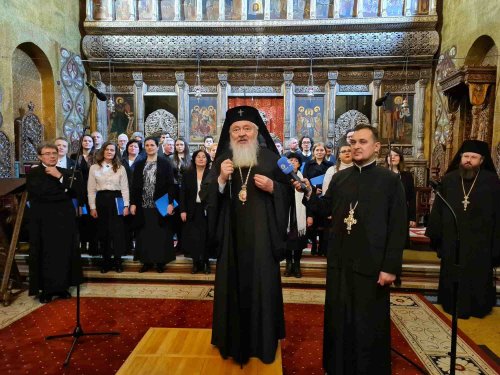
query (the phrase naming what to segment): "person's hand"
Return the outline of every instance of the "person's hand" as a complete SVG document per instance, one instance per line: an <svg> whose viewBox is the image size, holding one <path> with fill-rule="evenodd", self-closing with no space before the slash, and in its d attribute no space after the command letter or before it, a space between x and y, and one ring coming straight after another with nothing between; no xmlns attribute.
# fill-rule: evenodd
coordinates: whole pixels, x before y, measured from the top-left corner
<svg viewBox="0 0 500 375"><path fill-rule="evenodd" d="M132 215L136 215L136 211L137 209L136 205L131 205L130 208L130 214Z"/></svg>
<svg viewBox="0 0 500 375"><path fill-rule="evenodd" d="M274 189L274 181L269 178L263 175L258 174L254 174L254 182L256 187L260 189L269 193L272 193Z"/></svg>
<svg viewBox="0 0 500 375"><path fill-rule="evenodd" d="M318 188L316 190L316 194L319 195L323 194L322 193L322 189Z"/></svg>
<svg viewBox="0 0 500 375"><path fill-rule="evenodd" d="M124 207L123 212L123 216L125 216L123 217L128 216L129 212L129 207Z"/></svg>
<svg viewBox="0 0 500 375"><path fill-rule="evenodd" d="M416 222L414 221L410 221L409 223L409 227L412 228L416 227Z"/></svg>
<svg viewBox="0 0 500 375"><path fill-rule="evenodd" d="M307 227L311 227L312 226L314 221L313 222L313 217L307 217L306 222Z"/></svg>
<svg viewBox="0 0 500 375"><path fill-rule="evenodd" d="M174 211L174 209L173 204L169 204L167 208L167 215L172 215Z"/></svg>
<svg viewBox="0 0 500 375"><path fill-rule="evenodd" d="M396 278L396 275L388 273L382 271L379 273L379 277L377 283L382 286L389 285L393 283Z"/></svg>
<svg viewBox="0 0 500 375"><path fill-rule="evenodd" d="M76 210L77 212L76 213L77 217L81 217L82 215L82 207L80 206L78 206L77 210Z"/></svg>
<svg viewBox="0 0 500 375"><path fill-rule="evenodd" d="M95 209L91 209L90 211L90 215L95 219L99 218L98 217L97 210Z"/></svg>
<svg viewBox="0 0 500 375"><path fill-rule="evenodd" d="M305 184L309 192L304 193L307 199L308 198L309 198L311 194L311 186L309 180L305 178L304 178L300 181ZM303 192L301 189L301 183L292 179L289 181L291 181L294 188L299 192Z"/></svg>
<svg viewBox="0 0 500 375"><path fill-rule="evenodd" d="M229 159L225 159L221 164L219 179L219 183L225 184L228 180L230 175L234 172L234 167L233 162Z"/></svg>
<svg viewBox="0 0 500 375"><path fill-rule="evenodd" d="M46 167L45 169L45 173L54 177L58 179L59 179L63 176L61 172L55 167Z"/></svg>
<svg viewBox="0 0 500 375"><path fill-rule="evenodd" d="M181 212L180 215L182 222L186 222L187 220L187 213L185 212Z"/></svg>

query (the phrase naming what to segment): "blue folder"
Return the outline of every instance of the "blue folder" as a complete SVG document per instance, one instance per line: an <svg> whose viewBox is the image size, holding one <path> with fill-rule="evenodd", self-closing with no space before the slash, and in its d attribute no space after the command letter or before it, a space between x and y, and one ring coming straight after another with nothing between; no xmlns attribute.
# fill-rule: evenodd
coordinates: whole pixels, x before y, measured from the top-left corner
<svg viewBox="0 0 500 375"><path fill-rule="evenodd" d="M124 202L122 197L117 197L116 199L115 197L117 212L117 214L121 216L122 215L123 215L124 206Z"/></svg>
<svg viewBox="0 0 500 375"><path fill-rule="evenodd" d="M311 185L315 186L320 185L322 185L324 180L325 174L318 176L311 179L310 180Z"/></svg>
<svg viewBox="0 0 500 375"><path fill-rule="evenodd" d="M170 201L168 193L166 194L155 201L155 204L161 216L165 217L167 214L168 204L169 206ZM175 209L178 205L177 201L174 199L172 203L174 208Z"/></svg>

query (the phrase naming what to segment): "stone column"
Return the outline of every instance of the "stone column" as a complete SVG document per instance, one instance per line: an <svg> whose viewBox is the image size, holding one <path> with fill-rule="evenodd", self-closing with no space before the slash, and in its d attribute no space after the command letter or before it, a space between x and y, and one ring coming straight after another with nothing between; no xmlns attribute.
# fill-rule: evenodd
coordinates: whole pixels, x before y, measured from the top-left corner
<svg viewBox="0 0 500 375"><path fill-rule="evenodd" d="M429 7L429 15L437 15L437 0L430 0Z"/></svg>
<svg viewBox="0 0 500 375"><path fill-rule="evenodd" d="M425 114L425 90L429 79L424 78L417 81L415 85L415 93L413 115L413 137L411 137L417 141L413 150L414 156L418 159L424 159L424 148L423 144L424 136Z"/></svg>
<svg viewBox="0 0 500 375"><path fill-rule="evenodd" d="M288 20L292 20L293 18L293 0L287 0L287 18Z"/></svg>
<svg viewBox="0 0 500 375"><path fill-rule="evenodd" d="M335 114L336 94L336 90L338 75L338 71L328 71L328 81L326 85L327 101L327 109L328 119L327 117L328 125L328 130L327 137L333 139L335 142Z"/></svg>
<svg viewBox="0 0 500 375"><path fill-rule="evenodd" d="M217 112L217 135L220 135L224 121L225 121L225 115L227 111L228 107L228 88L229 90L227 79L228 81L228 75L227 71L221 71L217 73L219 82L217 89L218 95L218 106L219 110Z"/></svg>
<svg viewBox="0 0 500 375"><path fill-rule="evenodd" d="M310 19L316 19L316 0L310 0Z"/></svg>
<svg viewBox="0 0 500 375"><path fill-rule="evenodd" d="M160 20L161 18L161 14L160 10L159 3L157 0L153 0L155 1L152 1L153 7L153 20L156 21Z"/></svg>
<svg viewBox="0 0 500 375"><path fill-rule="evenodd" d="M219 15L218 20L220 21L224 21L225 19L225 1L223 0L219 0Z"/></svg>
<svg viewBox="0 0 500 375"><path fill-rule="evenodd" d="M203 13L202 0L197 0L196 3L196 21L202 21L203 19Z"/></svg>
<svg viewBox="0 0 500 375"><path fill-rule="evenodd" d="M293 71L285 71L283 74L284 83L283 84L284 108L284 146L287 139L289 139L294 133L291 132L291 117L293 117L291 113L294 107L293 104L294 95L293 94L294 87L293 80L294 75Z"/></svg>
<svg viewBox="0 0 500 375"><path fill-rule="evenodd" d="M93 0L86 0L86 21L93 21Z"/></svg>
<svg viewBox="0 0 500 375"><path fill-rule="evenodd" d="M189 109L189 87L185 80L185 71L175 71L176 82L176 90L178 97L178 136L183 137L188 141L189 131L186 119L190 117L188 113Z"/></svg>
<svg viewBox="0 0 500 375"><path fill-rule="evenodd" d="M144 96L143 98L144 92L144 84L142 71L133 71L132 75L134 82L134 103L136 115L136 130L144 133Z"/></svg>
<svg viewBox="0 0 500 375"><path fill-rule="evenodd" d="M174 21L180 21L181 19L181 0L175 0L174 7Z"/></svg>
<svg viewBox="0 0 500 375"><path fill-rule="evenodd" d="M364 17L363 10L363 5L364 0L358 0L357 3L357 9L355 11L355 16L359 18L360 18Z"/></svg>
<svg viewBox="0 0 500 375"><path fill-rule="evenodd" d="M380 119L379 114L380 116L380 108L375 105L376 100L380 97L380 88L381 84L384 74L384 70L374 70L374 79L371 84L370 87L372 94L372 100L371 121L373 126L377 128L379 127Z"/></svg>
<svg viewBox="0 0 500 375"><path fill-rule="evenodd" d="M387 17L387 0L381 0L381 16L383 17Z"/></svg>
<svg viewBox="0 0 500 375"><path fill-rule="evenodd" d="M241 0L241 7L242 5L241 14L241 20L247 20L248 4L248 0ZM223 0L219 0L221 1Z"/></svg>
<svg viewBox="0 0 500 375"><path fill-rule="evenodd" d="M271 1L269 0L265 0L264 3L264 20L270 20L270 5Z"/></svg>

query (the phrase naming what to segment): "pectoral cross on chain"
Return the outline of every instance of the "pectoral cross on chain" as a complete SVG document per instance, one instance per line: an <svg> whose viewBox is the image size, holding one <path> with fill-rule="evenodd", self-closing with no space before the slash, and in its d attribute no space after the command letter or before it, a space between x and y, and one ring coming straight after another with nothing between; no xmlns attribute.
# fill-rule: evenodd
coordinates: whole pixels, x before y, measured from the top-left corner
<svg viewBox="0 0 500 375"><path fill-rule="evenodd" d="M349 212L349 214L347 218L344 218L344 223L348 224L347 225L347 229L349 235L352 228L352 224L353 225L357 223L357 221L354 217L354 209L350 209Z"/></svg>
<svg viewBox="0 0 500 375"><path fill-rule="evenodd" d="M463 201L462 202L464 207L464 211L468 210L467 209L467 207L470 203L469 199L468 201L468 196L465 196Z"/></svg>

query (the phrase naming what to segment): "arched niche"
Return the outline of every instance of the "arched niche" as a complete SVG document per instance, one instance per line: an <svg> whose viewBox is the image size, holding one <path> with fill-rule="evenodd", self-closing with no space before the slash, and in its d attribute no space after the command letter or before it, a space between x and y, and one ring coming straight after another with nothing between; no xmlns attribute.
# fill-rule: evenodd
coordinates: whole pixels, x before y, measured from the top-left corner
<svg viewBox="0 0 500 375"><path fill-rule="evenodd" d="M465 65L472 66L488 65L495 66L496 64L496 57L498 54L498 49L494 41L489 35L483 35L476 39L469 50L465 59Z"/></svg>
<svg viewBox="0 0 500 375"><path fill-rule="evenodd" d="M56 124L54 80L52 68L48 59L44 52L37 46L30 42L20 44L14 51L12 58L13 100L13 110L15 118L23 118L31 101L34 105L34 113L39 117L40 121L44 126L45 132L44 139L53 139L56 135Z"/></svg>

